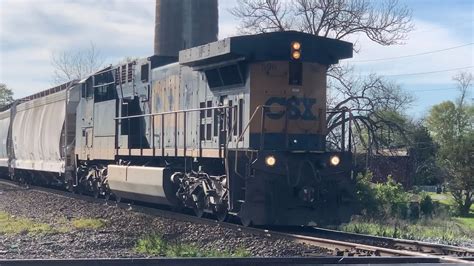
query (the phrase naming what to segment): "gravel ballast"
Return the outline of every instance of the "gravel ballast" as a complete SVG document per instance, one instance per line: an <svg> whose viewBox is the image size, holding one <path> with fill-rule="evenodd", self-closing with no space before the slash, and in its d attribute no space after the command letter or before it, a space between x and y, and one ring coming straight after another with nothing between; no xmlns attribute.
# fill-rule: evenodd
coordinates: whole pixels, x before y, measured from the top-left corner
<svg viewBox="0 0 474 266"><path fill-rule="evenodd" d="M0 212L8 213L11 217L28 218L35 222L48 224L54 229L50 232L33 234L27 232L0 234L0 259L73 258L106 258L145 257L146 255L135 252L134 248L140 238L154 234L162 235L164 239L172 243L191 244L203 250L225 250L231 253L238 249L246 249L252 256L277 257L285 256L328 255L327 250L301 244L297 244L288 240L262 237L215 225L199 224L160 217L121 208L113 204L95 203L42 192L31 189L16 188L0 183ZM97 229L74 227L72 221L85 218L99 219L104 222L103 226Z"/></svg>

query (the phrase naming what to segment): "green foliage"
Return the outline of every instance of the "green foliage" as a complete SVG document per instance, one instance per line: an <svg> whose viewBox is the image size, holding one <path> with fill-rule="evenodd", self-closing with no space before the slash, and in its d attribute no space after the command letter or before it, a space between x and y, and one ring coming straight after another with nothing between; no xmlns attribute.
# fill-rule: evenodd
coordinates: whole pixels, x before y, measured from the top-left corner
<svg viewBox="0 0 474 266"><path fill-rule="evenodd" d="M356 189L356 198L360 209L366 214L370 216L377 215L379 207L375 197L375 192L372 187L373 183L371 183L373 175L369 170L365 173L359 173L356 178L357 178Z"/></svg>
<svg viewBox="0 0 474 266"><path fill-rule="evenodd" d="M474 231L467 222L461 221L454 219L423 219L415 223L404 220L395 219L390 221L386 220L381 221L367 220L354 220L347 224L342 225L338 228L344 231L357 233L399 238L417 240L425 240L430 239L455 244L461 241L468 241L474 237Z"/></svg>
<svg viewBox="0 0 474 266"><path fill-rule="evenodd" d="M473 158L472 147L474 147L474 105L465 103L461 100L456 104L449 101L433 106L427 119L427 125L434 139L439 144L439 150L437 156L438 165L443 168L447 180L448 186L451 191L457 206L458 214L465 215L469 215L469 209L473 202L474 190L474 169L472 165Z"/></svg>
<svg viewBox="0 0 474 266"><path fill-rule="evenodd" d="M409 200L408 193L404 191L403 187L390 176L387 177L387 181L384 183L373 184L371 181L373 176L370 170L368 173L357 175L356 194L359 205L363 210L364 213L370 217L393 217L408 218L408 204Z"/></svg>
<svg viewBox="0 0 474 266"><path fill-rule="evenodd" d="M96 230L101 228L105 226L106 222L105 221L101 219L85 218L82 218L78 219L74 219L72 222L72 224L75 228L80 229L92 229Z"/></svg>
<svg viewBox="0 0 474 266"><path fill-rule="evenodd" d="M13 102L13 94L12 90L7 87L6 84L0 83L0 107L5 106Z"/></svg>
<svg viewBox="0 0 474 266"><path fill-rule="evenodd" d="M407 218L408 210L408 194L404 190L401 184L395 182L391 176L387 176L387 182L383 183L376 184L374 188L375 192L375 196L376 200L386 212L384 213L388 214L402 218Z"/></svg>
<svg viewBox="0 0 474 266"><path fill-rule="evenodd" d="M162 238L162 236L154 234L156 235L150 235L138 240L134 250L139 253L155 256L178 257L247 257L251 255L248 251L243 248L238 248L232 253L226 250L203 250L193 245L186 244L170 243Z"/></svg>
<svg viewBox="0 0 474 266"><path fill-rule="evenodd" d="M437 146L436 144L430 135L427 128L420 123L418 124L414 124L409 136L410 141L409 152L413 163L414 173L414 185L433 185L440 184L442 179L439 168L436 163L436 158Z"/></svg>
<svg viewBox="0 0 474 266"><path fill-rule="evenodd" d="M434 212L435 208L435 206L432 199L428 194L425 193L421 195L420 206L420 210L423 215L431 218Z"/></svg>
<svg viewBox="0 0 474 266"><path fill-rule="evenodd" d="M53 229L50 225L42 223L38 223L30 219L22 218L15 217L5 212L0 212L0 234L28 234L32 235L41 234L52 233Z"/></svg>

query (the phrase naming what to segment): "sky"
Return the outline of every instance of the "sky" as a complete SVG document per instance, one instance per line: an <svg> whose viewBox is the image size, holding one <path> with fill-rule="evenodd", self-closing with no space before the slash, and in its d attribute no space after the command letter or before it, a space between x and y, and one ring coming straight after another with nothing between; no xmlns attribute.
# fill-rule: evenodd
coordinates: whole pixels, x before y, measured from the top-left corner
<svg viewBox="0 0 474 266"><path fill-rule="evenodd" d="M143 57L153 54L154 14L155 0L0 0L0 83L4 83L13 90L15 98L23 97L53 86L53 68L51 64L51 54L86 48L93 42L108 63L116 63L126 57ZM400 0L400 4L405 4L412 9L415 28L408 36L403 45L383 46L372 42L362 35L352 37L350 41L357 41L359 52L351 59L341 63L353 65L358 74L365 75L376 73L399 84L401 88L416 97L413 105L406 113L415 118L421 118L426 114L431 106L446 100L454 100L457 96L456 84L451 78L460 70L474 73L474 0ZM236 35L239 21L230 14L229 9L237 5L235 0L219 0L219 39ZM474 95L471 88L471 100ZM423 55L416 54L431 52Z"/></svg>

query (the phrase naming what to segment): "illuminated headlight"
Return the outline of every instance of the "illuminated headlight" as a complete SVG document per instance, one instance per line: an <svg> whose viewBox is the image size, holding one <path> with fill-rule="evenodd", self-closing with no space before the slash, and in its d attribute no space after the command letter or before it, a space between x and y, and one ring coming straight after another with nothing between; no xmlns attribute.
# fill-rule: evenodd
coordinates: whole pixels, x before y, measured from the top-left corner
<svg viewBox="0 0 474 266"><path fill-rule="evenodd" d="M336 166L339 165L340 161L340 160L339 156L335 155L333 156L331 156L330 159L330 163L332 166Z"/></svg>
<svg viewBox="0 0 474 266"><path fill-rule="evenodd" d="M265 164L268 166L273 167L276 163L276 158L272 155L268 156L265 159Z"/></svg>
<svg viewBox="0 0 474 266"><path fill-rule="evenodd" d="M301 58L301 52L299 51L293 51L292 55L293 59L297 59L296 60Z"/></svg>
<svg viewBox="0 0 474 266"><path fill-rule="evenodd" d="M301 44L298 42L293 42L292 44L292 48L295 50L299 50L301 48Z"/></svg>

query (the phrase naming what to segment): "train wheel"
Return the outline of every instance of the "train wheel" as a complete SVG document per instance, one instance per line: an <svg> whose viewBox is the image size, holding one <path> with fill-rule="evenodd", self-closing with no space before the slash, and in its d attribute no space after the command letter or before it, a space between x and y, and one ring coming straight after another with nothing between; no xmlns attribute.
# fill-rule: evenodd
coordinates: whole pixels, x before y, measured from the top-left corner
<svg viewBox="0 0 474 266"><path fill-rule="evenodd" d="M116 195L115 198L116 202L119 203L121 202L122 198L121 197Z"/></svg>
<svg viewBox="0 0 474 266"><path fill-rule="evenodd" d="M100 189L97 182L94 182L92 188L93 196L96 200L97 199L100 197Z"/></svg>
<svg viewBox="0 0 474 266"><path fill-rule="evenodd" d="M103 192L102 190L104 198L107 201L109 201L112 195L112 193L109 186L107 182L103 185Z"/></svg>
<svg viewBox="0 0 474 266"><path fill-rule="evenodd" d="M73 184L71 180L67 182L66 189L67 191L74 194L75 193L75 189Z"/></svg>
<svg viewBox="0 0 474 266"><path fill-rule="evenodd" d="M228 206L226 201L225 200L222 204L214 206L213 211L214 216L216 217L219 222L223 222L227 220L228 216Z"/></svg>
<svg viewBox="0 0 474 266"><path fill-rule="evenodd" d="M252 224L252 220L250 218L244 217L240 217L241 224L245 227L250 227Z"/></svg>
<svg viewBox="0 0 474 266"><path fill-rule="evenodd" d="M193 210L196 216L200 218L204 216L205 202L204 204L205 198L204 193L201 188L197 194L193 195L194 201L194 203Z"/></svg>
<svg viewBox="0 0 474 266"><path fill-rule="evenodd" d="M225 211L219 211L214 213L215 216L219 222L224 222L226 221L228 217L228 213L226 209Z"/></svg>
<svg viewBox="0 0 474 266"><path fill-rule="evenodd" d="M194 213L198 218L202 218L204 215L204 210L202 206L195 206L193 209Z"/></svg>

